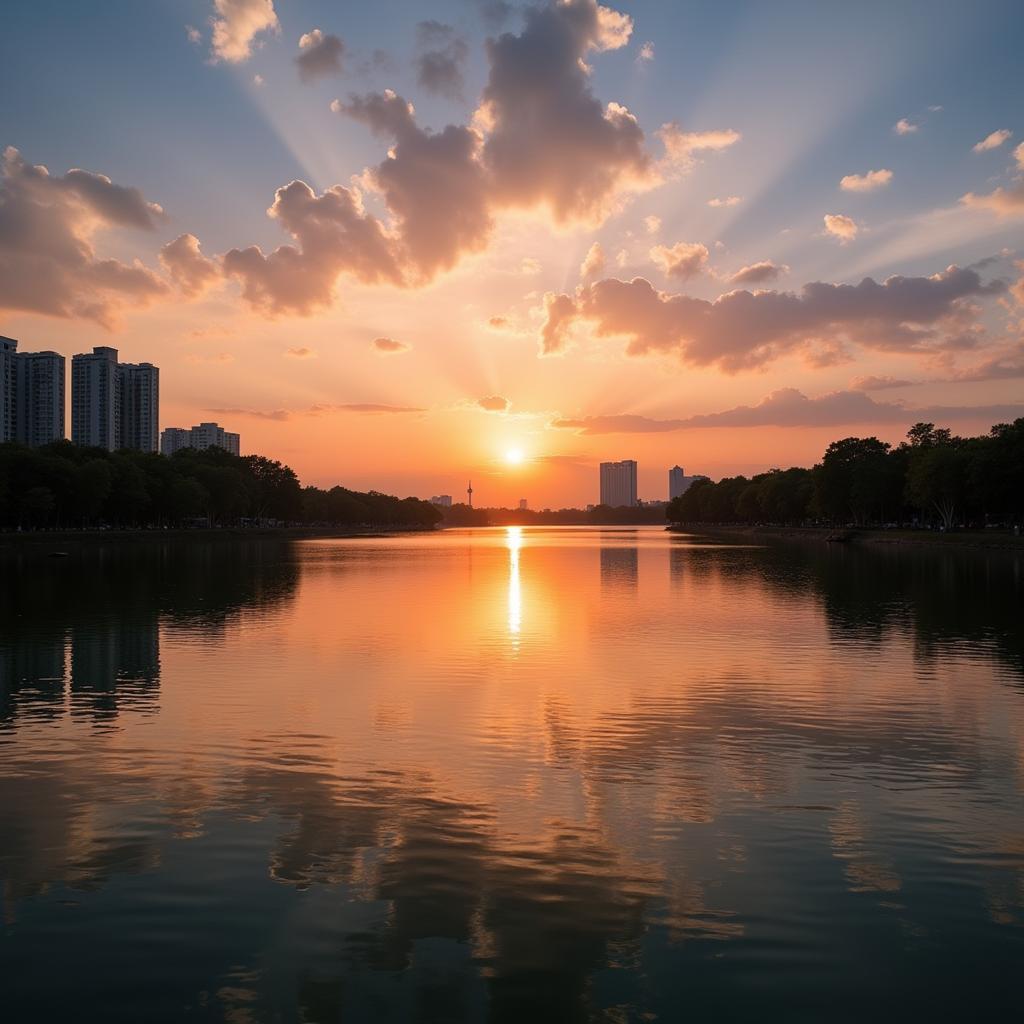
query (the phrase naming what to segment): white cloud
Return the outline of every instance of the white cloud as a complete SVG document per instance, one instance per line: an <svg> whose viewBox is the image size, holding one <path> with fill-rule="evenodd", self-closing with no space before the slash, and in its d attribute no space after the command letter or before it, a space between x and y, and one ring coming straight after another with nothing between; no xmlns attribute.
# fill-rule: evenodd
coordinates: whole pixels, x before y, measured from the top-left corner
<svg viewBox="0 0 1024 1024"><path fill-rule="evenodd" d="M826 232L844 244L855 239L859 231L859 226L852 218L841 214L827 214L823 217Z"/></svg>
<svg viewBox="0 0 1024 1024"><path fill-rule="evenodd" d="M919 129L919 125L912 123L907 118L902 118L893 126L893 131L899 135L906 135L916 133Z"/></svg>
<svg viewBox="0 0 1024 1024"><path fill-rule="evenodd" d="M893 176L893 171L886 169L870 170L864 175L853 174L844 176L839 183L842 190L855 192L867 192L883 187L889 183Z"/></svg>
<svg viewBox="0 0 1024 1024"><path fill-rule="evenodd" d="M976 153L984 152L998 148L1004 144L1012 135L1011 131L1007 129L1000 129L992 132L972 147L972 151Z"/></svg>
<svg viewBox="0 0 1024 1024"><path fill-rule="evenodd" d="M726 197L716 197L708 200L707 205L714 208L721 208L737 206L742 201L742 197L733 195Z"/></svg>
<svg viewBox="0 0 1024 1024"><path fill-rule="evenodd" d="M279 32L280 26L272 0L214 0L215 16L211 19L212 33L211 42L214 58L229 63L240 63L248 59L251 55L256 36L267 31Z"/></svg>

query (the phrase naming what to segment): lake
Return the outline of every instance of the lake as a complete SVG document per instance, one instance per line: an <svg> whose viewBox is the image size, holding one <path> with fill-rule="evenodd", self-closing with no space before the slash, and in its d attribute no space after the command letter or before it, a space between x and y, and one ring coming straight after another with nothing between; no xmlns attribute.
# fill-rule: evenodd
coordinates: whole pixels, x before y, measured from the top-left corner
<svg viewBox="0 0 1024 1024"><path fill-rule="evenodd" d="M352 540L96 543L59 560L11 548L0 560L0 961L6 1021L442 1022L972 1020L1019 1017L1024 946L1024 560L1011 553L775 542L758 545L667 533L655 528L505 528Z"/></svg>

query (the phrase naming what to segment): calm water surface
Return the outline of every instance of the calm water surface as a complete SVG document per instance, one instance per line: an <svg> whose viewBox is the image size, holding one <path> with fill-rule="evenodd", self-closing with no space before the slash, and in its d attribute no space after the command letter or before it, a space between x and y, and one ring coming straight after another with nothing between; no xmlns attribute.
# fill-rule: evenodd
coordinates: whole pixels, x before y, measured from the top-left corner
<svg viewBox="0 0 1024 1024"><path fill-rule="evenodd" d="M731 546L650 529L455 530L440 535L344 541L159 543L89 550L60 560L14 553L0 558L0 972L4 1020L20 1022L569 1021L1019 1019L1024 949L1024 564L1015 555L793 545Z"/></svg>

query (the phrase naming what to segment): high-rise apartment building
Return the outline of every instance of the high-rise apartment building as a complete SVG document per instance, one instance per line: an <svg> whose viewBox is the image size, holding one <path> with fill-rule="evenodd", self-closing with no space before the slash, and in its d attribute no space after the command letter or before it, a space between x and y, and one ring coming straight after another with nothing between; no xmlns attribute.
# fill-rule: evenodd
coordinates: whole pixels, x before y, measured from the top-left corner
<svg viewBox="0 0 1024 1024"><path fill-rule="evenodd" d="M65 359L56 352L17 353L17 340L0 337L0 442L16 441L36 448L64 438Z"/></svg>
<svg viewBox="0 0 1024 1024"><path fill-rule="evenodd" d="M669 498L670 500L680 496L686 492L694 482L708 478L702 475L686 476L683 468L678 465L669 470Z"/></svg>
<svg viewBox="0 0 1024 1024"><path fill-rule="evenodd" d="M15 365L17 344L16 340L0 336L0 443L10 442L14 440L15 432Z"/></svg>
<svg viewBox="0 0 1024 1024"><path fill-rule="evenodd" d="M131 364L117 362L117 349L100 345L90 353L75 355L72 359L72 439L75 444L100 447L110 450L129 448L147 452L157 452L159 435L159 369L149 363Z"/></svg>
<svg viewBox="0 0 1024 1024"><path fill-rule="evenodd" d="M637 462L633 460L625 460L618 462L600 463L600 503L613 507L635 507L637 503Z"/></svg>
<svg viewBox="0 0 1024 1024"><path fill-rule="evenodd" d="M117 350L106 346L96 346L92 352L72 356L72 441L77 445L103 448L111 452L120 447L121 410Z"/></svg>
<svg viewBox="0 0 1024 1024"><path fill-rule="evenodd" d="M45 351L36 353L20 353L16 359L15 415L15 440L34 448L65 439L65 358L56 352Z"/></svg>
<svg viewBox="0 0 1024 1024"><path fill-rule="evenodd" d="M118 447L134 449L145 452L157 452L159 439L159 369L149 363L132 364L122 363L117 366L120 397L120 438Z"/></svg>
<svg viewBox="0 0 1024 1024"><path fill-rule="evenodd" d="M189 428L168 427L161 433L160 450L163 455L172 455L177 451L186 448L205 450L212 447L218 447L236 456L240 455L240 435L225 430L216 423L206 422Z"/></svg>

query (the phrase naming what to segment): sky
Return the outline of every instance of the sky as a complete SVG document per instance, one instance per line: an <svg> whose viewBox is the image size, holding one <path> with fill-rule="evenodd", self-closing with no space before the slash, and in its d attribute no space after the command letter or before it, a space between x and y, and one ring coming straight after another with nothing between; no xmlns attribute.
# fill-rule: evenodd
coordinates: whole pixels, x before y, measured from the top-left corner
<svg viewBox="0 0 1024 1024"><path fill-rule="evenodd" d="M101 344L161 367L161 426L187 426L210 418L242 434L242 448L288 462L304 482L418 495L461 494L472 477L475 504L559 507L597 501L599 461L636 458L641 498L666 498L670 466L715 477L814 463L831 440L855 434L899 442L912 422L928 419L969 435L1024 414L1024 28L1020 2L708 3L458 0L363 4L309 0L110 0L102 5L38 0L5 9L0 37L0 334L18 339L21 351L53 349L68 356Z"/></svg>

